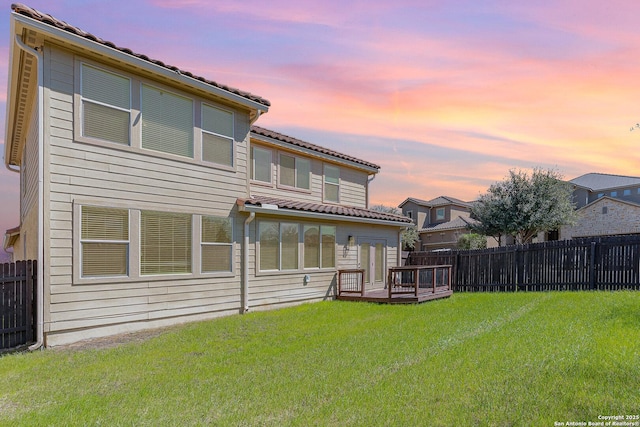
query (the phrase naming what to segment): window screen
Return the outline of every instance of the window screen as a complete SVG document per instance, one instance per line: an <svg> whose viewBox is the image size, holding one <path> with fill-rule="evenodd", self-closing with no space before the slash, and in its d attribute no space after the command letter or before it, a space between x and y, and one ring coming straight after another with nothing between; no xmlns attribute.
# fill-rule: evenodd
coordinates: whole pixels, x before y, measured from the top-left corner
<svg viewBox="0 0 640 427"><path fill-rule="evenodd" d="M130 133L131 86L129 79L83 64L81 68L82 123L82 132L83 136L99 139L120 144L129 145Z"/></svg>
<svg viewBox="0 0 640 427"><path fill-rule="evenodd" d="M193 100L173 94L147 85L142 85L142 94L141 110L142 122L142 147L148 149L193 158Z"/></svg>
<svg viewBox="0 0 640 427"><path fill-rule="evenodd" d="M128 274L129 226L129 210L84 206L81 209L81 276L86 277L113 276L124 276Z"/></svg>
<svg viewBox="0 0 640 427"><path fill-rule="evenodd" d="M232 271L232 244L233 240L232 227L232 223L230 218L221 218L217 217L203 216L201 222L201 272L228 272Z"/></svg>
<svg viewBox="0 0 640 427"><path fill-rule="evenodd" d="M143 275L186 273L191 272L192 215L186 214L146 211L141 211L141 217L140 268Z"/></svg>
<svg viewBox="0 0 640 427"><path fill-rule="evenodd" d="M203 160L228 166L233 166L234 147L233 130L233 113L203 104L202 109L202 142Z"/></svg>

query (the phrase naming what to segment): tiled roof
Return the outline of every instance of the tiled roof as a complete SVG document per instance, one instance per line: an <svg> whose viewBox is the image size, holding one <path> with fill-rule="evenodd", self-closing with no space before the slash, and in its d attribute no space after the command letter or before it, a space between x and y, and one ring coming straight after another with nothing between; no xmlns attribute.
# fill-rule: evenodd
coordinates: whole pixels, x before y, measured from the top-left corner
<svg viewBox="0 0 640 427"><path fill-rule="evenodd" d="M390 221L408 225L412 223L411 219L404 216L380 212L361 208L321 204L298 201L286 200L262 196L254 196L248 199L238 199L236 203L240 206L254 205L252 206L275 205L282 209L289 209L298 211L336 215L338 217L342 216L377 220Z"/></svg>
<svg viewBox="0 0 640 427"><path fill-rule="evenodd" d="M137 58L165 68L170 70L192 78L204 83L266 106L270 106L270 102L263 98L244 91L209 80L203 77L197 76L189 72L167 64L158 60L152 59L145 55L136 53L128 48L116 46L114 43L102 39L77 27L73 26L50 15L38 11L22 4L16 3L11 6L12 10L18 14L23 15L53 27L101 44Z"/></svg>
<svg viewBox="0 0 640 427"><path fill-rule="evenodd" d="M273 131L257 126L252 126L251 129L252 134L259 136L263 136L300 147L315 151L320 153L338 158L366 166L371 168L380 169L380 166L345 154L341 153L292 137Z"/></svg>
<svg viewBox="0 0 640 427"><path fill-rule="evenodd" d="M459 199L448 196L440 196L433 199L427 201L427 200L418 199L410 197L404 201L398 206L402 206L408 202L412 202L419 205L430 208L439 206L450 205L450 204L459 205L467 207L471 207L472 202L466 202Z"/></svg>
<svg viewBox="0 0 640 427"><path fill-rule="evenodd" d="M586 188L592 191L597 191L606 189L617 188L628 186L636 186L640 185L640 177L625 176L599 173L587 173L587 174L580 176L569 181L571 183L578 186Z"/></svg>
<svg viewBox="0 0 640 427"><path fill-rule="evenodd" d="M468 218L464 219L459 216L454 219L454 220L443 223L441 223L425 228L419 230L419 232L425 232L442 231L446 230L466 228L468 225L468 223L474 223L475 220Z"/></svg>

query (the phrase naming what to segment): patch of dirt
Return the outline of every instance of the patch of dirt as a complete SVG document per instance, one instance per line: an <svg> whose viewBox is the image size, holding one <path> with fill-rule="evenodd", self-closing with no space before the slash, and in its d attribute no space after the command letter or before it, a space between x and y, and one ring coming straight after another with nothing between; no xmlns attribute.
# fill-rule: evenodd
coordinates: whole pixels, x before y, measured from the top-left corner
<svg viewBox="0 0 640 427"><path fill-rule="evenodd" d="M168 327L164 328L158 328L120 334L96 338L88 339L69 344L60 345L48 348L48 350L53 351L83 350L102 349L112 348L131 343L140 343L160 335L172 329L172 327Z"/></svg>

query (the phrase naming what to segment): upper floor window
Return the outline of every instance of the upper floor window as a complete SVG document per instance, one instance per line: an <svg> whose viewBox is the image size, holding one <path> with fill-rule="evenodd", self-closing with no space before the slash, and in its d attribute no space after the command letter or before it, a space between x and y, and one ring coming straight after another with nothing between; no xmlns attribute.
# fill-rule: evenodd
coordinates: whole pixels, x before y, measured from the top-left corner
<svg viewBox="0 0 640 427"><path fill-rule="evenodd" d="M604 196L604 193L598 193L597 196L597 198L600 198Z"/></svg>
<svg viewBox="0 0 640 427"><path fill-rule="evenodd" d="M130 145L131 83L129 79L94 67L83 64L81 68L81 83L82 135L88 137L126 145Z"/></svg>
<svg viewBox="0 0 640 427"><path fill-rule="evenodd" d="M128 276L129 228L129 214L127 209L116 209L88 206L83 206L81 212L81 229L80 236L81 258L81 277Z"/></svg>
<svg viewBox="0 0 640 427"><path fill-rule="evenodd" d="M228 166L233 166L234 150L233 116L232 112L202 104L202 157L204 161L215 163Z"/></svg>
<svg viewBox="0 0 640 427"><path fill-rule="evenodd" d="M329 165L324 165L324 200L326 201L338 203L339 201L339 194L340 172L339 168L335 166Z"/></svg>
<svg viewBox="0 0 640 427"><path fill-rule="evenodd" d="M201 270L203 273L210 272L228 272L232 271L232 265L233 231L231 219L227 218L206 216L202 216L201 223Z"/></svg>
<svg viewBox="0 0 640 427"><path fill-rule="evenodd" d="M310 160L284 154L280 154L280 185L310 190Z"/></svg>
<svg viewBox="0 0 640 427"><path fill-rule="evenodd" d="M252 147L251 152L251 179L262 182L271 183L271 174L272 154L271 150L269 150L257 147Z"/></svg>
<svg viewBox="0 0 640 427"><path fill-rule="evenodd" d="M627 189L623 190L623 196L630 196L631 194L631 189Z"/></svg>
<svg viewBox="0 0 640 427"><path fill-rule="evenodd" d="M443 220L445 219L445 208L437 208L436 211L436 221Z"/></svg>
<svg viewBox="0 0 640 427"><path fill-rule="evenodd" d="M143 83L142 88L141 110L142 124L142 147L148 149L186 157L193 157L193 100L147 85Z"/></svg>
<svg viewBox="0 0 640 427"><path fill-rule="evenodd" d="M617 191L613 191L610 193L611 197L617 197Z"/></svg>

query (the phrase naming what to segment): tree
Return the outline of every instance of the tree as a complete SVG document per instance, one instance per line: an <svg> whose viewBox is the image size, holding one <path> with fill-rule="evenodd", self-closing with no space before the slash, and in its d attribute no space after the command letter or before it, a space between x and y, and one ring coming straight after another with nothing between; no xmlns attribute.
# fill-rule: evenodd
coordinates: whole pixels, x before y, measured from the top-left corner
<svg viewBox="0 0 640 427"><path fill-rule="evenodd" d="M530 176L527 172L510 170L509 175L505 180L492 184L486 194L481 195L471 208L471 218L475 219L477 223L469 223L469 228L476 233L494 237L500 242L500 235L511 235L515 237L517 243L529 243L539 232L557 230L563 225L573 223L575 219L575 212L572 200L572 188L569 183L562 181L562 177L556 170L544 170L540 168L535 168Z"/></svg>
<svg viewBox="0 0 640 427"><path fill-rule="evenodd" d="M401 238L405 249L411 250L415 250L415 244L419 239L419 234L417 228L415 224L410 224L406 229L402 231ZM402 214L398 208L390 206L386 206L382 204L378 204L376 205L372 205L370 209L375 211L380 212L398 215Z"/></svg>
<svg viewBox="0 0 640 427"><path fill-rule="evenodd" d="M485 249L487 243L486 236L480 234L474 233L467 233L462 235L458 238L457 245L458 249L468 250L479 249Z"/></svg>

